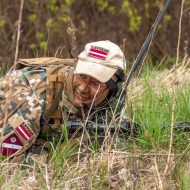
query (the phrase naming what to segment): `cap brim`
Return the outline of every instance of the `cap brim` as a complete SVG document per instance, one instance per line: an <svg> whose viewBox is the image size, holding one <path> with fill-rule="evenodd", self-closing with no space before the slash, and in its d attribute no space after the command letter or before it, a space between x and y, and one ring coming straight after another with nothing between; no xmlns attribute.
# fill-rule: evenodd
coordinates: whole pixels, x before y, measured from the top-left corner
<svg viewBox="0 0 190 190"><path fill-rule="evenodd" d="M75 71L74 73L79 74L84 74L94 78L99 81L103 83L105 83L111 79L111 78L117 70L118 69L114 68L107 67L103 65L97 63L82 61L83 60L78 60L78 62L76 66Z"/></svg>

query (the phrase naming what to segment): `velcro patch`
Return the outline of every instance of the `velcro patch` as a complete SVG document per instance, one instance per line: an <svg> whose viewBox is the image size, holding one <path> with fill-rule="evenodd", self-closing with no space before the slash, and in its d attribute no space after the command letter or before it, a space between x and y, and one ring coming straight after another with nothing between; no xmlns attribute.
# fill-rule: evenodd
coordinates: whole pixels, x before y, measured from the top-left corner
<svg viewBox="0 0 190 190"><path fill-rule="evenodd" d="M99 59L106 60L106 59L108 55L109 50L107 50L107 49L95 46L91 46L90 50L89 51L88 56L93 57Z"/></svg>
<svg viewBox="0 0 190 190"><path fill-rule="evenodd" d="M12 135L5 139L2 144L1 147L1 149L2 155L7 156L9 156L16 153L18 151L23 148L23 144L22 143L19 139L15 134L12 134Z"/></svg>
<svg viewBox="0 0 190 190"><path fill-rule="evenodd" d="M20 137L26 142L30 140L32 136L32 135L28 128L27 127L26 123L22 122L24 123L22 123L17 127L15 129Z"/></svg>
<svg viewBox="0 0 190 190"><path fill-rule="evenodd" d="M11 123L11 124L15 130L16 133L19 138L22 142L27 142L33 139L34 138L33 133L29 127L24 119L20 116L18 118L14 119Z"/></svg>

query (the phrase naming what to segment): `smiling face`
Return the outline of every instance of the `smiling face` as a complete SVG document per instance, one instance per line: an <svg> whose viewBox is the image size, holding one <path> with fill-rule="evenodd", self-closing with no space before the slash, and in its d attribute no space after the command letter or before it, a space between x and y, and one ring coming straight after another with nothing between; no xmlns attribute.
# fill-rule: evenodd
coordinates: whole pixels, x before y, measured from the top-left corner
<svg viewBox="0 0 190 190"><path fill-rule="evenodd" d="M101 95L108 91L108 88L106 84L104 83L102 83L91 77L83 74L74 74L73 81L73 88L74 98L73 103L75 106L79 106L83 104L87 104L92 103L93 100L96 95L96 99L99 99Z"/></svg>

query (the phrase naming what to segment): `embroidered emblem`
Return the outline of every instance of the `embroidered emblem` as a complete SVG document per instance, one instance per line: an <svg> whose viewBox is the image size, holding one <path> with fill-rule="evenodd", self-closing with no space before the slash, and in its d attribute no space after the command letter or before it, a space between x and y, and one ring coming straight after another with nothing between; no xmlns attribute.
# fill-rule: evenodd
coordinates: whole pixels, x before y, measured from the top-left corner
<svg viewBox="0 0 190 190"><path fill-rule="evenodd" d="M106 60L106 59L108 55L109 50L107 50L107 49L95 46L91 46L90 50L89 51L88 56L93 57L99 59Z"/></svg>
<svg viewBox="0 0 190 190"><path fill-rule="evenodd" d="M12 135L8 137L8 138L4 140L1 146L1 149L2 155L7 156L9 156L16 153L18 151L23 148L23 145L19 139L15 134L12 134Z"/></svg>
<svg viewBox="0 0 190 190"><path fill-rule="evenodd" d="M16 138L15 137L11 137L10 139L12 143L15 143L16 142Z"/></svg>

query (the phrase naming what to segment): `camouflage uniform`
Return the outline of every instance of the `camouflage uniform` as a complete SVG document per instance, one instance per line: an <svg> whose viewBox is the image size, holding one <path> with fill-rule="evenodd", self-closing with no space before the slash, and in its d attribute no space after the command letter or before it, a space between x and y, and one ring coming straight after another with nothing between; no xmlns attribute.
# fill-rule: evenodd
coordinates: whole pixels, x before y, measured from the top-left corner
<svg viewBox="0 0 190 190"><path fill-rule="evenodd" d="M71 97L72 85L73 67L68 65L60 64L52 65L37 67L27 67L20 70L16 70L6 74L3 78L0 79L0 152L0 156L15 156L20 155L32 146L39 136L44 136L55 135L59 135L61 131L60 125L68 120L75 121L89 111L89 106L83 106L83 111L81 112L72 105L68 100ZM92 114L87 118L96 123L99 122L103 123L113 119L116 120L116 114L113 116L116 99L112 98L105 101L106 105L91 109ZM62 97L61 102L52 115L47 125L49 127L42 127L43 125L42 120L48 111L61 88L63 85Z"/></svg>
<svg viewBox="0 0 190 190"><path fill-rule="evenodd" d="M21 154L33 144L38 136L41 130L41 117L45 110L47 105L47 86L49 86L47 78L47 72L52 73L51 72L57 76L66 76L71 67L63 65L59 66L40 67L41 68L36 69L29 67L20 70L16 70L6 74L5 76L0 79L0 135L1 133L0 141L1 155L5 156Z"/></svg>

